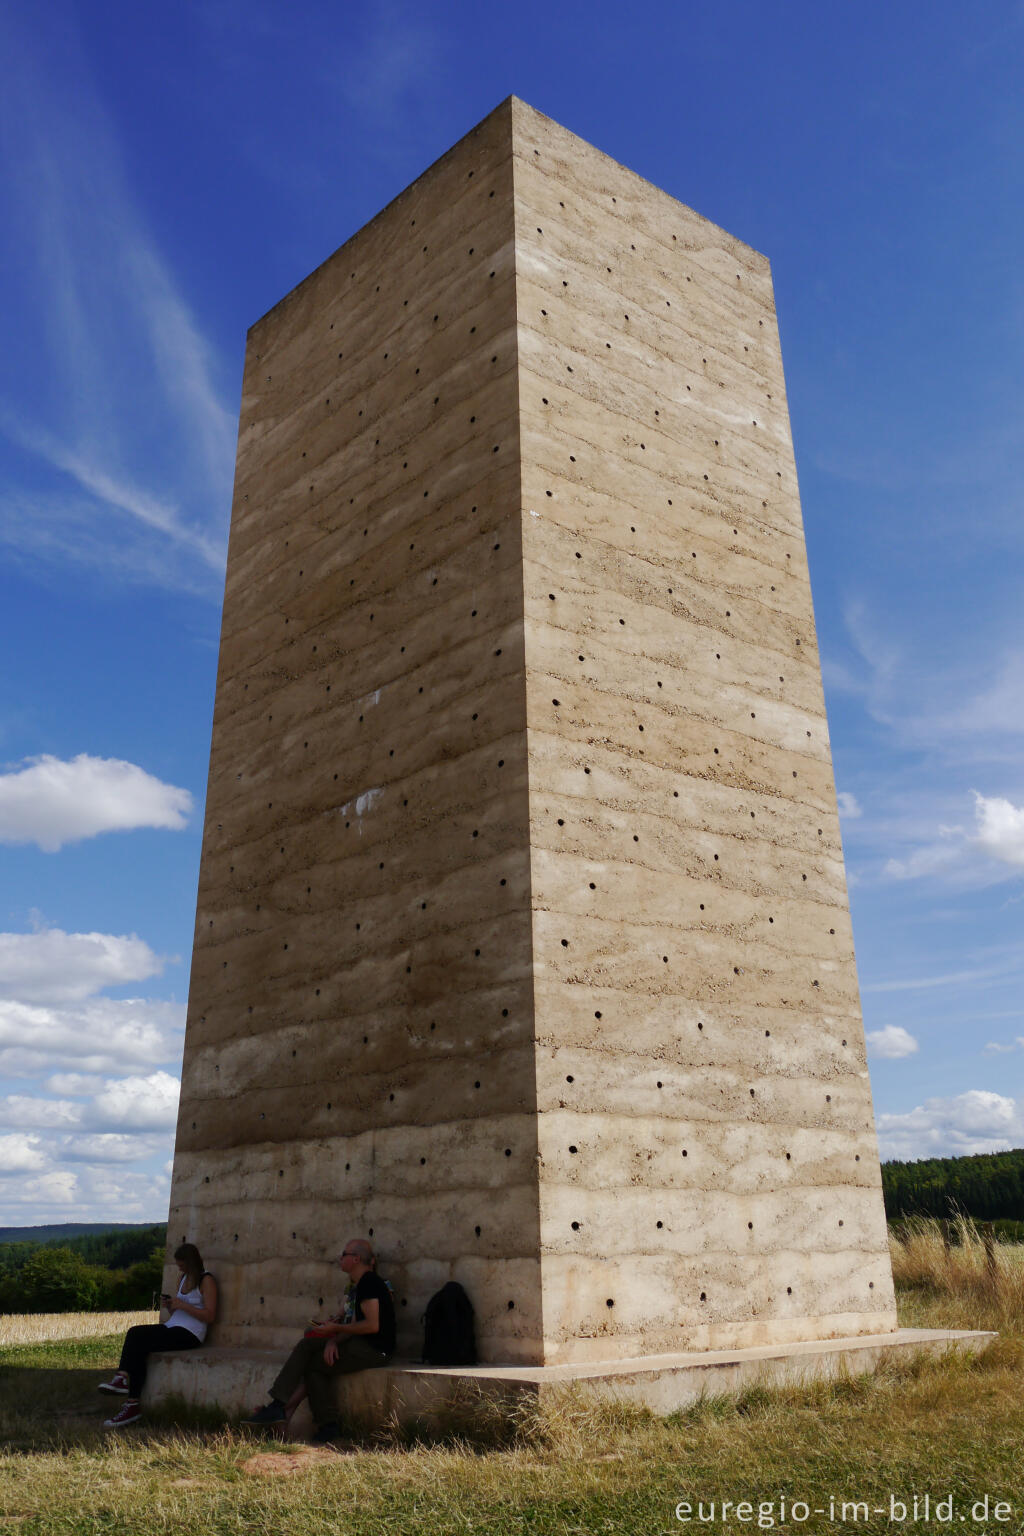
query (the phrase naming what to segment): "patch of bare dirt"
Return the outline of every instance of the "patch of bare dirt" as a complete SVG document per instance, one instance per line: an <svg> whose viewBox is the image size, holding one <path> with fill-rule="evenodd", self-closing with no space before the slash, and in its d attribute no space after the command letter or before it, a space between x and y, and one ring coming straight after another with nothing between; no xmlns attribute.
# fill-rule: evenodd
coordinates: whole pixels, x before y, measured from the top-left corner
<svg viewBox="0 0 1024 1536"><path fill-rule="evenodd" d="M306 1470L326 1460L331 1460L340 1455L350 1455L355 1453L345 1449L329 1447L309 1446L290 1452L272 1452L258 1453L242 1464L242 1472L251 1476L287 1477Z"/></svg>

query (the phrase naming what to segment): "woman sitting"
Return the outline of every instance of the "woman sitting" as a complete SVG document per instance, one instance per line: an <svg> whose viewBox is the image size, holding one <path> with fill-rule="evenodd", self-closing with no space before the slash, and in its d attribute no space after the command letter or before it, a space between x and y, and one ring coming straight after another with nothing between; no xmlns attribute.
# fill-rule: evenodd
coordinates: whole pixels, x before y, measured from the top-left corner
<svg viewBox="0 0 1024 1536"><path fill-rule="evenodd" d="M180 1273L179 1287L174 1297L165 1292L161 1297L161 1309L171 1313L163 1323L133 1326L126 1334L118 1369L109 1381L100 1384L99 1390L127 1398L118 1412L105 1421L104 1427L118 1429L141 1419L140 1399L149 1357L152 1353L196 1348L204 1341L209 1325L215 1321L217 1309L217 1286L214 1277L205 1270L198 1248L193 1243L183 1243L172 1255Z"/></svg>

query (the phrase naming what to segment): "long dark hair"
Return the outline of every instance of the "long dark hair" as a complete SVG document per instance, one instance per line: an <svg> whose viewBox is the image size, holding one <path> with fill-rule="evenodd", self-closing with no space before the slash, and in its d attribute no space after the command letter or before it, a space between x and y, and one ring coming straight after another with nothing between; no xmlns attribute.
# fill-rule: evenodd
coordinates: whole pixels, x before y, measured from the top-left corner
<svg viewBox="0 0 1024 1536"><path fill-rule="evenodd" d="M199 1289L205 1271L202 1258L196 1245L191 1243L184 1243L174 1251L173 1258L184 1266L184 1276L188 1284L188 1289Z"/></svg>

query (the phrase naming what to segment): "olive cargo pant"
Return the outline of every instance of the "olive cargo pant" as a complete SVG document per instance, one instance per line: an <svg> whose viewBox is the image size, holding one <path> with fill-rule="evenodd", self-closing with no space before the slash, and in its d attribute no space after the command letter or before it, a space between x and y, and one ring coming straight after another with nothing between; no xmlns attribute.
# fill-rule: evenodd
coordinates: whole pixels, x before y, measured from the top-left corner
<svg viewBox="0 0 1024 1536"><path fill-rule="evenodd" d="M388 1365L390 1359L361 1336L342 1336L335 1339L338 1351L337 1362L329 1367L324 1359L324 1349L329 1340L323 1337L304 1338L296 1345L271 1388L271 1395L285 1404L299 1384L306 1384L312 1417L318 1427L337 1419L337 1408L331 1383L335 1376Z"/></svg>

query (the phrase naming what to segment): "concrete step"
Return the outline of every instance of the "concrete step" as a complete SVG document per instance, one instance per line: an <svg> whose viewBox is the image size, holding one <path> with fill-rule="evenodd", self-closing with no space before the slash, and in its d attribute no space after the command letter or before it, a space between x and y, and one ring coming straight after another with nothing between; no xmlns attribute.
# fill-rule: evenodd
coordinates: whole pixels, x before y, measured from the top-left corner
<svg viewBox="0 0 1024 1536"><path fill-rule="evenodd" d="M650 1356L640 1359L547 1366L486 1364L470 1368L436 1367L395 1359L386 1366L337 1378L338 1419L354 1427L375 1429L390 1421L439 1427L479 1405L511 1405L525 1397L541 1403L571 1387L598 1401L628 1402L666 1415L705 1396L736 1392L754 1384L779 1385L871 1371L886 1358L984 1347L997 1335L979 1330L898 1329L891 1333L826 1339L783 1345ZM144 1396L146 1406L179 1400L191 1406L217 1407L232 1417L242 1416L262 1404L284 1359L278 1352L207 1348L187 1352L152 1355ZM307 1405L300 1406L288 1432L300 1439L311 1429Z"/></svg>

